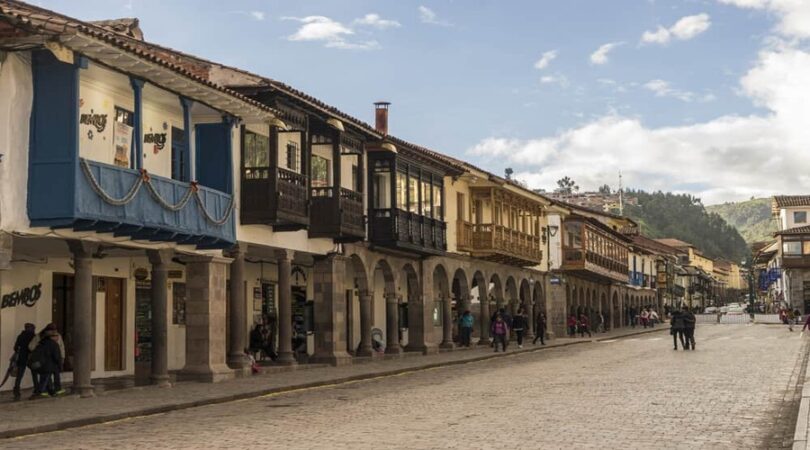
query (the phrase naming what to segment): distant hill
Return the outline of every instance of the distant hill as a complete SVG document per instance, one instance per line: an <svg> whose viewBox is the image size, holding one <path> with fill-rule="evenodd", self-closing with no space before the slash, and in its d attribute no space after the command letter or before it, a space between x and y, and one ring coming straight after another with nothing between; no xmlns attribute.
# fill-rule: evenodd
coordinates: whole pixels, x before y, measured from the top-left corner
<svg viewBox="0 0 810 450"><path fill-rule="evenodd" d="M740 202L706 206L707 211L719 214L725 221L736 228L748 244L755 242L769 240L773 238L772 233L776 231L776 225L771 216L771 198L761 198Z"/></svg>
<svg viewBox="0 0 810 450"><path fill-rule="evenodd" d="M728 224L719 214L707 211L700 199L689 195L658 192L651 193L630 190L626 195L638 198L638 205L626 205L624 209L625 214L639 223L642 232L650 238L675 238L691 243L711 258L723 258L733 261L739 261L747 257L749 252L746 242L735 227Z"/></svg>

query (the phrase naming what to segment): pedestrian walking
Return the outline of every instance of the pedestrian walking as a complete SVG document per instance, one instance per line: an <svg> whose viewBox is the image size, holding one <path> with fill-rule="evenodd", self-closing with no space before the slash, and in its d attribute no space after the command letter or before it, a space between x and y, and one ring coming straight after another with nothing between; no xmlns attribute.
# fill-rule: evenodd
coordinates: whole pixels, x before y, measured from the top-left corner
<svg viewBox="0 0 810 450"><path fill-rule="evenodd" d="M29 349L32 353L41 342L48 338L57 343L61 356L61 362L48 376L48 384L51 388L50 391L57 395L62 395L66 391L62 388L61 381L61 373L66 355L64 341L58 331L55 323L48 323L40 332L29 344ZM39 394L43 392L38 388L42 385L41 374L38 374L39 382L35 388L34 394Z"/></svg>
<svg viewBox="0 0 810 450"><path fill-rule="evenodd" d="M579 326L579 331L580 335L584 338L584 334L587 333L589 337L592 337L590 330L589 324L589 320L585 314L580 315Z"/></svg>
<svg viewBox="0 0 810 450"><path fill-rule="evenodd" d="M471 336L474 324L474 318L470 311L466 310L462 315L459 321L459 325L461 338L461 346L470 347L471 343Z"/></svg>
<svg viewBox="0 0 810 450"><path fill-rule="evenodd" d="M599 333L604 333L606 332L605 325L605 318L602 312L600 310L597 314L597 323L596 332Z"/></svg>
<svg viewBox="0 0 810 450"><path fill-rule="evenodd" d="M642 326L646 329L648 325L649 313L647 309L642 309L640 315L640 319Z"/></svg>
<svg viewBox="0 0 810 450"><path fill-rule="evenodd" d="M651 327L654 327L657 322L659 322L660 318L657 313L654 309L651 309L649 313L649 318L651 325Z"/></svg>
<svg viewBox="0 0 810 450"><path fill-rule="evenodd" d="M523 348L523 339L525 331L525 328L528 324L524 309L521 305L516 314L512 319L512 328L515 332L517 340L518 348Z"/></svg>
<svg viewBox="0 0 810 450"><path fill-rule="evenodd" d="M26 323L22 332L17 337L14 346L14 353L11 360L11 364L14 364L16 369L16 376L13 391L13 396L15 401L19 401L21 397L21 383L26 370L30 354L29 345L36 336L35 329L35 325L31 323ZM32 386L36 387L38 383L37 377L35 373L31 370L32 378Z"/></svg>
<svg viewBox="0 0 810 450"><path fill-rule="evenodd" d="M577 330L577 321L576 317L572 314L571 313L568 317L567 321L568 333L569 337L575 337Z"/></svg>
<svg viewBox="0 0 810 450"><path fill-rule="evenodd" d="M535 344L539 338L541 345L545 345L545 342L544 342L547 324L545 313L541 312L536 316L535 327L535 331L536 335L532 343Z"/></svg>
<svg viewBox="0 0 810 450"><path fill-rule="evenodd" d="M496 317L495 321L492 322L491 329L491 333L493 337L493 341L494 351L498 353L498 344L501 344L502 351L505 352L507 345L507 339L509 331L509 328L502 316L499 313Z"/></svg>
<svg viewBox="0 0 810 450"><path fill-rule="evenodd" d="M791 333L793 330L793 325L795 320L795 316L793 311L789 309L788 309L786 313L786 317L789 330Z"/></svg>
<svg viewBox="0 0 810 450"><path fill-rule="evenodd" d="M696 318L694 314L690 311L688 307L684 306L684 311L683 315L684 323L684 328L685 350L690 349L694 351L695 349L695 340L694 333L695 335Z"/></svg>
<svg viewBox="0 0 810 450"><path fill-rule="evenodd" d="M685 336L684 329L685 331L685 323L683 313L677 309L673 309L671 316L670 323L671 327L670 329L670 333L673 337L673 342L674 350L678 350L678 341L680 340L682 348L686 349Z"/></svg>
<svg viewBox="0 0 810 450"><path fill-rule="evenodd" d="M806 329L810 329L810 314L808 314L804 322L804 323L802 330L802 334Z"/></svg>

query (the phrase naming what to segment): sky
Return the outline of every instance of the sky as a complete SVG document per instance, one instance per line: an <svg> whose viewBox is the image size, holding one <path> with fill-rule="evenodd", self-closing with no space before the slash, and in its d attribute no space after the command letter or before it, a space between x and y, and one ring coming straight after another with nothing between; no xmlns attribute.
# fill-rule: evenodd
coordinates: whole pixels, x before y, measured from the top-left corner
<svg viewBox="0 0 810 450"><path fill-rule="evenodd" d="M147 40L282 81L372 124L374 100L391 101L389 132L401 138L465 160L496 174L512 167L515 178L534 188L553 190L564 175L573 178L584 192L606 184L617 189L621 172L624 188L692 193L708 204L781 194L807 194L810 189L810 0L226 0L41 0L33 3L85 20L138 17Z"/></svg>

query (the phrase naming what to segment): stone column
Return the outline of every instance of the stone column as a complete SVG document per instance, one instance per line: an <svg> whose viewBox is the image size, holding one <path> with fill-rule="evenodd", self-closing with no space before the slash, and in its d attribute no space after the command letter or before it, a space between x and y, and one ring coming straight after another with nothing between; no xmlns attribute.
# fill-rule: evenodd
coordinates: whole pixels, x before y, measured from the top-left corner
<svg viewBox="0 0 810 450"><path fill-rule="evenodd" d="M217 382L234 377L234 373L226 364L226 339L225 335L226 321L226 264L231 263L229 259L212 256L191 256L184 258L186 265L187 295L186 306L186 345L185 366L179 374L183 379L211 382Z"/></svg>
<svg viewBox="0 0 810 450"><path fill-rule="evenodd" d="M534 330L535 327L534 306L532 299L529 299L529 301L523 305L525 309L525 313L527 317L526 331L525 336L525 341L529 341L533 339L535 335Z"/></svg>
<svg viewBox="0 0 810 450"><path fill-rule="evenodd" d="M168 369L168 317L169 313L168 304L168 265L173 255L173 251L169 249L163 250L148 250L147 255L152 267L151 274L151 382L160 387L171 387Z"/></svg>
<svg viewBox="0 0 810 450"><path fill-rule="evenodd" d="M442 310L443 326L443 340L439 347L442 349L454 349L455 345L452 339L452 329L453 325L452 320L452 302L451 297L448 295L442 297L440 300L443 306Z"/></svg>
<svg viewBox="0 0 810 450"><path fill-rule="evenodd" d="M292 348L292 309L291 286L291 262L295 252L288 250L278 250L276 254L278 269L278 286L279 294L278 317L279 342L278 345L278 363L284 365L293 365L297 363Z"/></svg>
<svg viewBox="0 0 810 450"><path fill-rule="evenodd" d="M479 299L480 303L479 318L479 338L478 345L489 345L490 321L489 299L486 293L482 295L479 288Z"/></svg>
<svg viewBox="0 0 810 450"><path fill-rule="evenodd" d="M360 313L361 341L357 356L364 357L369 357L373 356L373 350L371 340L372 319L371 314L371 307L373 299L373 292L369 291L362 291L359 293Z"/></svg>
<svg viewBox="0 0 810 450"><path fill-rule="evenodd" d="M245 279L244 275L245 263L245 254L246 248L237 244L230 252L230 256L233 260L230 266L230 311L228 332L229 336L227 362L230 368L248 374L251 366L245 354L245 350L248 345L247 340L247 307L245 293Z"/></svg>
<svg viewBox="0 0 810 450"><path fill-rule="evenodd" d="M349 258L338 255L331 255L325 258L316 259L313 272L314 282L315 325L315 350L312 358L312 362L326 363L334 365L345 365L351 363L351 357L346 350L347 346L346 326L348 322L346 307L346 266Z"/></svg>
<svg viewBox="0 0 810 450"><path fill-rule="evenodd" d="M74 301L73 330L73 392L78 394L82 397L94 397L94 388L91 383L93 326L92 322L94 303L93 274L93 265L92 256L98 248L96 244L74 240L67 243L73 255L74 265Z"/></svg>
<svg viewBox="0 0 810 450"><path fill-rule="evenodd" d="M385 293L386 313L386 344L385 355L391 355L398 356L402 354L402 348L399 339L399 305L397 295L394 293Z"/></svg>

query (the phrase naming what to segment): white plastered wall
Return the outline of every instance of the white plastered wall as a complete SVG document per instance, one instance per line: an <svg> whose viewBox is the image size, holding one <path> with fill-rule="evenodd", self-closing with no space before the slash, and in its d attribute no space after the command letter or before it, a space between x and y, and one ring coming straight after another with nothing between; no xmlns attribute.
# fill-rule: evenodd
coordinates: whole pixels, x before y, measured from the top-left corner
<svg viewBox="0 0 810 450"><path fill-rule="evenodd" d="M0 231L14 231L27 228L28 224L27 211L27 187L28 165L29 126L33 97L33 90L30 60L30 56L26 51L17 53L5 53L5 59L0 66L0 153L2 157L0 161Z"/></svg>

